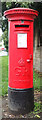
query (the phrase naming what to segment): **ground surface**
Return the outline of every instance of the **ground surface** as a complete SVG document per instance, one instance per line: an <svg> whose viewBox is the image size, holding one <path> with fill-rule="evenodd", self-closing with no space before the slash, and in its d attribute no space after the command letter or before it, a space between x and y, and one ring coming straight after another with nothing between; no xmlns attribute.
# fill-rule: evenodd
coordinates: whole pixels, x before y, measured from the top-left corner
<svg viewBox="0 0 42 120"><path fill-rule="evenodd" d="M35 109L34 107L35 110L33 112L23 115L19 114L21 115L15 115L11 113L10 112L8 106L8 95L3 97L2 98L2 118L39 118L40 119L41 118L42 120L41 115L40 108L39 104L41 104L41 101L40 96L41 96L39 91L35 90L34 95L34 101L37 105L35 106L38 108Z"/></svg>

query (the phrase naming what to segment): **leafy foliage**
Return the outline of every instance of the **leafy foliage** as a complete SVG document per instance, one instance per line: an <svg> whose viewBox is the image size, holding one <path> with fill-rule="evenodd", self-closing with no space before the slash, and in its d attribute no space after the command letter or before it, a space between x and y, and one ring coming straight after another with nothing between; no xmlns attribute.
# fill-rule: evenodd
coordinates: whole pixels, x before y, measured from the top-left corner
<svg viewBox="0 0 42 120"><path fill-rule="evenodd" d="M2 35L2 39L4 40L4 44L7 51L8 51L8 33L7 28Z"/></svg>
<svg viewBox="0 0 42 120"><path fill-rule="evenodd" d="M4 15L4 11L14 8L19 7L29 8L33 9L38 10L40 18L41 25L42 23L42 2L29 2L31 3L27 2L2 2L2 17ZM3 33L7 27L7 31L8 29L8 23L6 19L5 20L4 19L2 23L2 27Z"/></svg>

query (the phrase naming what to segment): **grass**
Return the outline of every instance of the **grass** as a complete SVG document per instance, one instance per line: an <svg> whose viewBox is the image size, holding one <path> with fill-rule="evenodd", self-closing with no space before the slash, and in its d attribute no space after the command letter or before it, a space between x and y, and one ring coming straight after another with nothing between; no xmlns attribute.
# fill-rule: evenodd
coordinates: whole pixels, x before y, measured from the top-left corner
<svg viewBox="0 0 42 120"><path fill-rule="evenodd" d="M1 68L2 77L1 75L2 79L2 85L1 83L2 87L2 94L3 96L8 93L8 56L3 56L1 57L0 58L1 62L0 63L2 64L0 70ZM39 79L38 73L36 73L33 69L33 79L34 89L40 90L40 77Z"/></svg>
<svg viewBox="0 0 42 120"><path fill-rule="evenodd" d="M2 59L2 94L3 96L8 93L8 56L3 56Z"/></svg>
<svg viewBox="0 0 42 120"><path fill-rule="evenodd" d="M35 106L34 111L37 112L40 110L40 103L39 102L35 102L34 104Z"/></svg>
<svg viewBox="0 0 42 120"><path fill-rule="evenodd" d="M40 78L38 73L36 73L33 69L33 81L34 89L36 90L40 90Z"/></svg>

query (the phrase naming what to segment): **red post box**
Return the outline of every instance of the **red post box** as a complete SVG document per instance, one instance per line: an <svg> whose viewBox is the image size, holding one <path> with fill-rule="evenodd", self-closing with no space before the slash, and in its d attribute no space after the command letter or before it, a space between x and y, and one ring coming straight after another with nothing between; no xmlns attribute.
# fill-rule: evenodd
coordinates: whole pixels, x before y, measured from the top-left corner
<svg viewBox="0 0 42 120"><path fill-rule="evenodd" d="M34 106L34 97L33 82L33 27L34 17L35 19L37 15L38 17L38 12L32 9L22 8L13 8L15 9L11 9L4 12L4 17L5 15L7 19L8 17L9 27L9 74L8 89L9 105L9 107L11 110L20 112L27 111L25 112L32 110Z"/></svg>

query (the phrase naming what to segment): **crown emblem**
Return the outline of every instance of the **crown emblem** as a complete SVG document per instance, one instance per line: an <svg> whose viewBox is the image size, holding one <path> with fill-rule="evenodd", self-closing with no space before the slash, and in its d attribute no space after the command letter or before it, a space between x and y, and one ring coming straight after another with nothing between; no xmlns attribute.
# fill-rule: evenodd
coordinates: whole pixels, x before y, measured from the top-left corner
<svg viewBox="0 0 42 120"><path fill-rule="evenodd" d="M18 62L20 66L24 66L25 64L24 60L23 59L22 57Z"/></svg>

